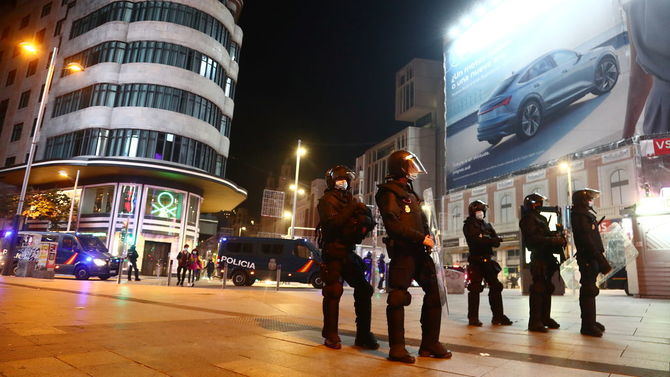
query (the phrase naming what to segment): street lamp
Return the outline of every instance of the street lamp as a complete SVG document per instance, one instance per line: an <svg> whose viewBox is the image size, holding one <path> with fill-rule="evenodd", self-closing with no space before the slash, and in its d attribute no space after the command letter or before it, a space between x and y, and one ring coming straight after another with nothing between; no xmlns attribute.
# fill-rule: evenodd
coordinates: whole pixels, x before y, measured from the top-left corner
<svg viewBox="0 0 670 377"><path fill-rule="evenodd" d="M243 226L244 227L241 227L239 228L238 237L241 237L242 233L242 231L246 231L247 229L247 228Z"/></svg>
<svg viewBox="0 0 670 377"><path fill-rule="evenodd" d="M68 218L68 220L66 232L70 231L73 213L74 204L76 195L76 190L77 190L80 171L81 170L77 169L76 177L74 181L74 186L73 191L70 208ZM59 175L66 178L71 179L66 171L60 169L59 174Z"/></svg>
<svg viewBox="0 0 670 377"><path fill-rule="evenodd" d="M16 242L20 225L26 195L27 187L30 177L31 170L37 144L40 135L41 125L46 107L49 92L53 79L58 51L58 47L54 47L51 54L43 91L39 106L36 122L36 128L31 142L21 190L13 223L13 237L10 241L9 252L7 256L9 261L13 260L16 253ZM21 50L29 54L34 55L40 52L40 48L34 43L25 41L18 44ZM6 263L2 272L3 275L10 275L12 271L12 263ZM74 71L82 71L83 67L78 64L74 65L70 64L64 68Z"/></svg>
<svg viewBox="0 0 670 377"><path fill-rule="evenodd" d="M292 240L294 238L295 228L295 215L296 211L299 182L299 175L300 163L301 157L305 155L306 151L301 145L301 141L302 140L298 139L298 143L296 151L296 165L295 180L294 184L296 189L293 192L293 199L291 217L291 224L289 230L289 235Z"/></svg>

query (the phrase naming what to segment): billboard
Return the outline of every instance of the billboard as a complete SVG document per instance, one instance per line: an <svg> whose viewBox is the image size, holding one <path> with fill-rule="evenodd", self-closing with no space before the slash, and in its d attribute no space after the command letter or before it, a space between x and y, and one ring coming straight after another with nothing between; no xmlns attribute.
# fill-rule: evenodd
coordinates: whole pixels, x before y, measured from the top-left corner
<svg viewBox="0 0 670 377"><path fill-rule="evenodd" d="M267 189L264 189L263 194L262 201L261 216L271 217L278 218L282 218L284 210L285 192Z"/></svg>
<svg viewBox="0 0 670 377"><path fill-rule="evenodd" d="M638 134L668 132L670 124L670 46L670 1L637 0L490 0L479 4L452 29L444 51L447 142L447 183L449 189L461 187L557 159L569 154ZM632 57L631 45L635 46Z"/></svg>

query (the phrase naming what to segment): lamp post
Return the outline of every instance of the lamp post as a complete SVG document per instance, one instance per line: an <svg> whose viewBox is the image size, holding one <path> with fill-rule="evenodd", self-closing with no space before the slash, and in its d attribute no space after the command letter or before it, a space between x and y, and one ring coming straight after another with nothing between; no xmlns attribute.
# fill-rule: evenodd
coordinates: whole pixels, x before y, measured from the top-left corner
<svg viewBox="0 0 670 377"><path fill-rule="evenodd" d="M76 196L76 190L77 190L80 171L81 170L77 169L76 177L74 181L74 186L73 191L70 208L68 218L68 220L66 232L69 232L71 228L72 217L73 215L74 204ZM66 172L61 170L60 172L59 170L59 175L69 178L69 176Z"/></svg>
<svg viewBox="0 0 670 377"><path fill-rule="evenodd" d="M247 228L243 226L244 227L241 227L239 228L238 237L241 237L242 233L242 231L246 231L247 229Z"/></svg>
<svg viewBox="0 0 670 377"><path fill-rule="evenodd" d="M39 138L41 129L41 125L46 107L48 95L53 79L55 68L58 47L54 47L51 54L43 91L41 98L36 121L36 125L31 142L23 180L15 216L13 222L13 231L8 254L6 255L8 261L12 261L16 253L16 242L18 235L27 189L36 148ZM23 51L33 55L39 52L39 48L33 43L27 42L23 42L18 45ZM71 63L65 68L74 72L83 71L83 67L76 63ZM12 270L12 263L5 263L3 271L3 275L10 275Z"/></svg>
<svg viewBox="0 0 670 377"><path fill-rule="evenodd" d="M296 162L295 183L294 181L295 189L293 195L292 209L291 218L291 222L289 230L289 235L292 240L294 238L295 230L295 221L297 202L298 191L299 183L298 184L299 178L300 160L303 155L306 154L306 150L301 147L301 141L302 140L298 139L298 145L296 151Z"/></svg>

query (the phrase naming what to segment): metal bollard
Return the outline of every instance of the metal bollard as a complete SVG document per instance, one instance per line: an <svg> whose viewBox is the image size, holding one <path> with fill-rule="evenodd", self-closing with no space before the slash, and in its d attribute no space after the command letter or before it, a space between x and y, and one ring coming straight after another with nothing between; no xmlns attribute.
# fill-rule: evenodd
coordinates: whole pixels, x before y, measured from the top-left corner
<svg viewBox="0 0 670 377"><path fill-rule="evenodd" d="M276 291L279 291L279 289L281 278L281 264L277 264L277 268L276 283Z"/></svg>
<svg viewBox="0 0 670 377"><path fill-rule="evenodd" d="M222 271L222 289L225 289L226 287L227 282L228 268L227 263L228 262L224 263Z"/></svg>
<svg viewBox="0 0 670 377"><path fill-rule="evenodd" d="M169 262L169 264L167 276L167 286L170 286L171 281L171 277L173 268L173 260L170 259Z"/></svg>
<svg viewBox="0 0 670 377"><path fill-rule="evenodd" d="M125 261L124 257L123 259L122 257L119 263L117 278L117 284L120 284L121 282L121 278L123 270L123 265Z"/></svg>

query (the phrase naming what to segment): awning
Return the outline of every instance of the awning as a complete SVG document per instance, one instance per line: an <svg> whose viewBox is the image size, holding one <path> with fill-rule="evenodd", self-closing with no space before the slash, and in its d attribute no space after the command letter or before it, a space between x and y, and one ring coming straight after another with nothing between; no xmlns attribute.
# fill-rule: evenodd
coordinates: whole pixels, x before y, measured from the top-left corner
<svg viewBox="0 0 670 377"><path fill-rule="evenodd" d="M46 187L72 187L72 182L66 178L59 175L58 171L65 170L71 178L76 175L76 170L80 170L80 185L107 182L123 182L153 184L161 186L168 185L187 187L204 197L200 212L205 213L232 210L246 199L247 191L230 181L202 172L187 169L179 166L142 159L125 159L77 158L75 159L43 161L33 163L30 178L30 185ZM0 180L5 183L16 186L21 185L25 172L25 165L20 165L0 170Z"/></svg>

